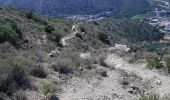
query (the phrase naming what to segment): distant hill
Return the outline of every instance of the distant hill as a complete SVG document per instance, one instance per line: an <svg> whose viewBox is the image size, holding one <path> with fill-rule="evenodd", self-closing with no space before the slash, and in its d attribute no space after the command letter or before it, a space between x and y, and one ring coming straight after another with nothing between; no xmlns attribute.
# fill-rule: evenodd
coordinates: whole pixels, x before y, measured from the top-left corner
<svg viewBox="0 0 170 100"><path fill-rule="evenodd" d="M102 13L107 11L111 11L114 16L128 16L146 12L147 11L150 9L149 4L147 1L148 0L0 0L0 5L3 6L8 6L16 8L20 8L29 10L43 14L51 16L57 16L76 15L84 15Z"/></svg>

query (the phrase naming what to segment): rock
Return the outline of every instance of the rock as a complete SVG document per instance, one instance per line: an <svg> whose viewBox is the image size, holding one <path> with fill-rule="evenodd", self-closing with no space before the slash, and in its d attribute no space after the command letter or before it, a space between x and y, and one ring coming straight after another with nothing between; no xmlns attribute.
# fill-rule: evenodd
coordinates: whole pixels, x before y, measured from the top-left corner
<svg viewBox="0 0 170 100"><path fill-rule="evenodd" d="M154 82L158 85L161 85L162 81L158 79Z"/></svg>
<svg viewBox="0 0 170 100"><path fill-rule="evenodd" d="M85 59L89 59L91 57L91 53L81 53L80 56L80 58Z"/></svg>
<svg viewBox="0 0 170 100"><path fill-rule="evenodd" d="M126 45L119 44L115 44L115 46L110 48L109 47L109 51L115 51L128 52L130 51L130 47L129 49Z"/></svg>
<svg viewBox="0 0 170 100"><path fill-rule="evenodd" d="M48 53L48 57L55 57L57 55L58 51L54 50L56 51L50 51L52 52Z"/></svg>
<svg viewBox="0 0 170 100"><path fill-rule="evenodd" d="M51 95L48 100L61 100L55 95Z"/></svg>

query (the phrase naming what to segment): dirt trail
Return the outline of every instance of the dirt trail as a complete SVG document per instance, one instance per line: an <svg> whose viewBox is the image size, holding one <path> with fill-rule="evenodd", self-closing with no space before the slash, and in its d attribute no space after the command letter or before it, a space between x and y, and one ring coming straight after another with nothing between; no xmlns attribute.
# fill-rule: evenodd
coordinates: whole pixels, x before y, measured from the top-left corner
<svg viewBox="0 0 170 100"><path fill-rule="evenodd" d="M122 70L125 72L130 73L132 73L143 79L145 81L149 82L151 84L152 88L151 92L154 92L158 94L162 97L169 96L170 94L170 77L162 75L157 72L155 72L152 70L150 70L146 68L146 64L145 63L137 64L128 64L127 61L120 57L115 54L112 54L111 56L110 54L106 60L106 63L111 66L113 66L117 69Z"/></svg>
<svg viewBox="0 0 170 100"><path fill-rule="evenodd" d="M75 24L72 26L72 30L71 34L70 34L66 36L61 39L61 44L64 46L68 46L69 44L68 45L67 40L71 39L71 38L75 37L76 33L78 33L78 28L77 30L78 26L79 25Z"/></svg>
<svg viewBox="0 0 170 100"><path fill-rule="evenodd" d="M122 87L119 82L119 77L120 79L121 75L118 71L112 70L113 71L108 71L108 77L101 79L103 80L96 79L98 78L93 78L90 80L80 78L76 77L72 78L69 82L64 85L63 84L62 90L63 88L63 93L61 93L60 98L62 100L136 100L137 96L134 95L127 92L127 90Z"/></svg>
<svg viewBox="0 0 170 100"><path fill-rule="evenodd" d="M130 64L124 58L119 56L114 53L110 53L106 59L105 61L107 65L116 67L115 68L115 70L113 70L105 68L107 70L108 76L101 79L99 79L95 77L91 78L90 80L78 77L74 77L68 81L68 83L63 84L61 88L62 88L63 91L59 96L61 100L138 100L138 99L140 95L134 88L134 87L138 89L143 90L147 93L155 93L160 95L160 97L165 97L170 95L170 77L162 75L155 71L146 68L146 63L142 63ZM122 73L127 73L127 79L129 83L125 86L121 85L119 80L124 78L126 77L122 77Z"/></svg>

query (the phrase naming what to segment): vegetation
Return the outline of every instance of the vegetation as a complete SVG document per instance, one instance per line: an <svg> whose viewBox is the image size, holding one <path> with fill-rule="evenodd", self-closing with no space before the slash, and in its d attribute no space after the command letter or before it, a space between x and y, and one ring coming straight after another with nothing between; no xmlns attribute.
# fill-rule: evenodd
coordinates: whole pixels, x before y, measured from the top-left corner
<svg viewBox="0 0 170 100"><path fill-rule="evenodd" d="M147 62L148 67L151 68L159 68L159 69L164 67L164 66L161 62L160 60L156 59L149 59Z"/></svg>
<svg viewBox="0 0 170 100"><path fill-rule="evenodd" d="M155 94L148 94L150 95L141 94L141 98L140 96L139 100L159 100L159 97Z"/></svg>
<svg viewBox="0 0 170 100"><path fill-rule="evenodd" d="M24 99L24 100L28 97L23 93L29 90L29 93L35 92L41 95L41 91L45 94L53 94L56 90L61 83L65 82L72 77L77 76L85 78L90 76L91 77L95 75L100 78L102 75L104 79L109 74L104 70L115 66L108 66L105 62L106 57L105 54L101 54L106 50L98 50L101 48L106 48L110 46L114 46L116 43L127 44L133 48L132 51L134 54L132 58L132 62L139 58L144 59L148 59L148 65L152 68L162 68L162 57L166 54L168 54L168 50L167 48L169 44L156 44L159 40L163 38L164 34L160 32L156 28L151 26L147 23L143 22L138 22L134 20L124 19L119 19L109 18L104 20L92 22L81 22L79 26L79 31L86 33L79 37L75 37L72 39L70 39L70 45L66 47L61 47L55 43L59 43L62 37L67 35L71 33L71 29L73 22L61 19L44 17L31 13L13 10L8 10L4 8L3 10L0 10L1 15L0 18L0 55L0 92L6 95L11 99L16 98L16 100ZM85 59L80 58L80 52L90 52L90 56ZM170 69L169 64L169 58L167 58L167 68ZM57 56L49 56L52 52ZM58 78L61 80L53 80L53 78ZM58 99L56 96L50 97L52 98ZM10 44L18 44L16 46ZM40 83L42 86L38 87ZM40 99L46 99L44 98L40 97ZM108 53L107 49L105 53ZM53 77L54 74L57 77ZM124 84L128 84L126 81ZM31 84L33 83L39 83L37 84ZM152 45L155 43L156 46Z"/></svg>
<svg viewBox="0 0 170 100"><path fill-rule="evenodd" d="M19 39L19 35L10 23L6 23L8 24L4 24L0 25L0 43L7 41L11 42L12 43L17 43L15 42Z"/></svg>
<svg viewBox="0 0 170 100"><path fill-rule="evenodd" d="M55 32L55 28L51 26L47 25L45 28L45 32L49 33L49 34L53 32L54 30Z"/></svg>
<svg viewBox="0 0 170 100"><path fill-rule="evenodd" d="M64 37L59 33L55 33L53 32L48 34L48 38L52 41L59 43L62 37Z"/></svg>
<svg viewBox="0 0 170 100"><path fill-rule="evenodd" d="M47 74L44 68L42 67L44 66L38 65L34 66L31 68L31 70L30 74L33 76L40 78L46 78L47 76Z"/></svg>
<svg viewBox="0 0 170 100"><path fill-rule="evenodd" d="M170 72L170 56L169 55L165 57L166 66L168 70L169 74Z"/></svg>
<svg viewBox="0 0 170 100"><path fill-rule="evenodd" d="M5 65L3 64L8 62L3 62L5 61L1 62L1 65L3 66L0 66L6 68L2 71L2 75L0 85L0 91L6 93L10 95L12 94L14 90L18 89L22 88L20 89L25 89L29 87L30 87L30 80L28 76L27 69L28 65L26 59L22 57L19 56L15 57L14 56L13 60L9 61L7 65L6 63L6 67L4 67ZM4 75L6 76L3 76Z"/></svg>
<svg viewBox="0 0 170 100"><path fill-rule="evenodd" d="M42 89L45 95L46 94L55 92L56 89L54 85L53 84L45 83L42 85Z"/></svg>
<svg viewBox="0 0 170 100"><path fill-rule="evenodd" d="M108 75L107 76L107 71L102 71L101 74L103 77L107 77Z"/></svg>
<svg viewBox="0 0 170 100"><path fill-rule="evenodd" d="M43 0L40 2L36 1L32 2L33 1L29 1L11 0L7 2L8 1L3 0L0 5L4 5L12 7L20 8L24 8L25 9L30 10L41 13L46 15L53 16L58 16L73 15L78 14L76 15L81 15L96 14L106 12L111 10L113 14L111 15L117 17L128 16L132 16L138 14L144 13L150 10L150 5L148 2L139 0L108 0L103 3L103 1L101 0L94 0L93 2L84 0L72 1L53 1L45 2L45 0ZM55 5L56 3L57 5L57 6ZM21 3L18 3L19 2ZM41 6L42 5L44 6ZM66 6L63 6L64 5Z"/></svg>

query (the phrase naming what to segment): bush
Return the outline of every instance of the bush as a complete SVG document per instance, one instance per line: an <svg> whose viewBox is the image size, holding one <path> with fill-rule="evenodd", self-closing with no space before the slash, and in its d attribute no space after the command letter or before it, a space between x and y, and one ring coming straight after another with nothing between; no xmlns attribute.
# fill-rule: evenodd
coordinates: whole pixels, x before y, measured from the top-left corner
<svg viewBox="0 0 170 100"><path fill-rule="evenodd" d="M157 69L162 68L164 67L162 63L161 64L160 60L156 59L149 59L147 62L148 67L151 68L159 68Z"/></svg>
<svg viewBox="0 0 170 100"><path fill-rule="evenodd" d="M27 67L28 67L27 61L24 57L18 56L14 57L10 59L9 57L7 60L7 57L4 61L0 61L1 67L2 68L4 69L0 71L2 76L0 78L0 92L3 92L9 95L11 95L12 94L14 90L23 88L24 89L28 88L29 86L30 88L30 81L28 77L27 71Z"/></svg>
<svg viewBox="0 0 170 100"><path fill-rule="evenodd" d="M45 27L45 32L49 33L53 33L51 32L55 31L55 28L51 26L50 27L49 25Z"/></svg>
<svg viewBox="0 0 170 100"><path fill-rule="evenodd" d="M165 59L166 66L168 70L169 74L170 72L170 56L169 55L163 59Z"/></svg>
<svg viewBox="0 0 170 100"><path fill-rule="evenodd" d="M159 98L156 94L152 94L146 95L143 93L142 93L140 98L138 99L141 100L159 100Z"/></svg>
<svg viewBox="0 0 170 100"><path fill-rule="evenodd" d="M5 94L11 95L14 90L15 87L13 82L9 79L1 81L0 86L0 92L7 93Z"/></svg>
<svg viewBox="0 0 170 100"><path fill-rule="evenodd" d="M24 88L24 89L28 87L30 87L30 80L29 80L27 71L28 65L28 61L23 57L22 57L18 56L20 57L15 57L13 61L11 66L13 66L13 71L12 72L13 78L15 82L17 87L20 88Z"/></svg>
<svg viewBox="0 0 170 100"><path fill-rule="evenodd" d="M54 70L59 72L61 74L66 74L73 73L79 70L79 67L81 64L80 58L78 54L74 52L69 50L66 50L62 52L58 55L57 62L56 64L52 66Z"/></svg>
<svg viewBox="0 0 170 100"><path fill-rule="evenodd" d="M71 62L70 62L66 60L62 61L60 61L55 65L52 66L54 70L59 72L60 74L64 74L73 73L73 68L74 68Z"/></svg>
<svg viewBox="0 0 170 100"><path fill-rule="evenodd" d="M101 56L98 60L99 64L105 67L109 67L108 66L105 61L106 59L106 57L105 56Z"/></svg>
<svg viewBox="0 0 170 100"><path fill-rule="evenodd" d="M42 87L44 94L52 93L56 92L54 91L56 90L54 85L53 84L45 83L42 85Z"/></svg>
<svg viewBox="0 0 170 100"><path fill-rule="evenodd" d="M61 34L52 32L53 33L50 33L48 34L48 38L52 41L59 43L61 39L63 36Z"/></svg>
<svg viewBox="0 0 170 100"><path fill-rule="evenodd" d="M33 67L32 66L30 74L33 76L40 78L46 78L47 76L47 74L44 68L40 65L37 65Z"/></svg>
<svg viewBox="0 0 170 100"><path fill-rule="evenodd" d="M99 37L97 38L103 42L103 43L111 45L111 41L109 35L106 33L104 33L100 32L101 33L98 33L97 37Z"/></svg>
<svg viewBox="0 0 170 100"><path fill-rule="evenodd" d="M17 100L28 100L26 95L24 91L22 90L18 90L20 91L17 91L15 98Z"/></svg>
<svg viewBox="0 0 170 100"><path fill-rule="evenodd" d="M17 40L18 38L19 40L19 35L20 34L16 33L16 29L15 31L10 24L6 24L4 25L0 25L0 41L1 43L7 41L11 42L12 43L16 42Z"/></svg>
<svg viewBox="0 0 170 100"><path fill-rule="evenodd" d="M107 71L102 71L101 74L103 77L107 77L108 75L107 76Z"/></svg>
<svg viewBox="0 0 170 100"><path fill-rule="evenodd" d="M27 12L26 15L27 18L30 19L31 19L36 22L39 22L45 25L47 24L47 22L41 18L41 17L37 15L32 12Z"/></svg>

